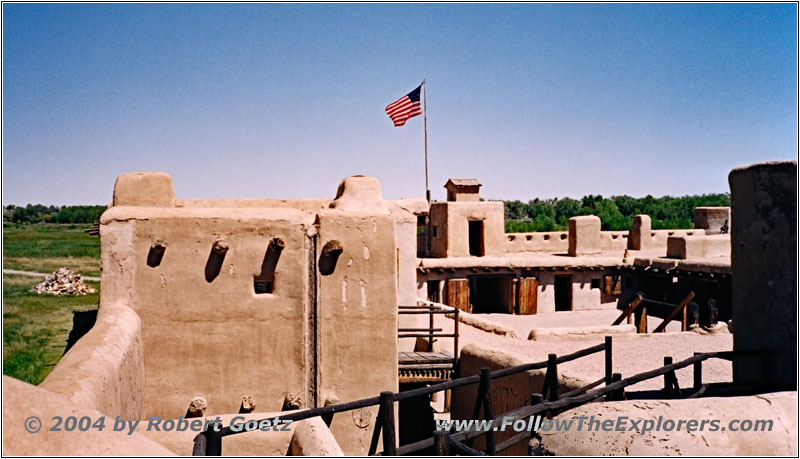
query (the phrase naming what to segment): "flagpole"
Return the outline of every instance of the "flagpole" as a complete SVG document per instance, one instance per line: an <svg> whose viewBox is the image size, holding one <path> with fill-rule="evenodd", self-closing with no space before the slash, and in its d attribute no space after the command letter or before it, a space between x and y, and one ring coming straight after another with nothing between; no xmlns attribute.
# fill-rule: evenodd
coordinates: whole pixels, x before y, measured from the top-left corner
<svg viewBox="0 0 800 459"><path fill-rule="evenodd" d="M429 205L431 201L431 196L429 187L428 174L428 159L427 136L427 113L426 109L427 101L425 80L424 78L422 82L423 94L423 106L424 128L424 136L425 158L425 169L426 191L426 197Z"/></svg>
<svg viewBox="0 0 800 459"><path fill-rule="evenodd" d="M425 79L423 78L422 84L423 94L423 107L424 129L424 142L425 164L426 198L428 202L429 210L431 203L431 195L429 187L428 168L427 118L427 100ZM426 215L425 219L426 221L425 229L426 237L426 251L425 256L430 256L431 248L431 235L430 210Z"/></svg>

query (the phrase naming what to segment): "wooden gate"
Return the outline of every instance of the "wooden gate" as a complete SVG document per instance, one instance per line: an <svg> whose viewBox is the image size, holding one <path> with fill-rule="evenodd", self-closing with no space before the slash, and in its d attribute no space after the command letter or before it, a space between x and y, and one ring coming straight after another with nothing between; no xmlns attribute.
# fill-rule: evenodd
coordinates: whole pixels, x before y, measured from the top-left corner
<svg viewBox="0 0 800 459"><path fill-rule="evenodd" d="M470 304L469 291L469 283L468 279L449 279L447 282L447 305L451 306L468 313L472 313L472 305Z"/></svg>
<svg viewBox="0 0 800 459"><path fill-rule="evenodd" d="M537 314L538 288L538 280L533 277L528 277L526 278L520 278L518 284L518 305L517 314L524 315Z"/></svg>

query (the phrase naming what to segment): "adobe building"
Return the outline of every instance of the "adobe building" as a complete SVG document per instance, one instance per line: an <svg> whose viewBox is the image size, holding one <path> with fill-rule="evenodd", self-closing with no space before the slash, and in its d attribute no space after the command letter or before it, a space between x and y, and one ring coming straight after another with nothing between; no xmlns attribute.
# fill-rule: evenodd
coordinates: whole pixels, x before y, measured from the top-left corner
<svg viewBox="0 0 800 459"><path fill-rule="evenodd" d="M171 177L163 173L129 173L116 179L112 203L100 220L102 284L97 324L67 352L41 386L35 387L4 377L4 454L190 454L195 432L100 433L44 432L33 443L21 427L28 416L74 415L139 420L154 416L175 420L191 411L205 419L220 416L225 425L244 408L244 399L256 401L246 419L265 419L289 410L319 407L377 396L382 391L399 391L399 353L417 349L415 341L399 339L399 330L419 328L422 315L402 316L398 310L425 302L445 303L466 312L528 314L622 308L641 292L654 302L674 303L693 290L698 308L713 302L720 320L733 319L734 350L769 350L775 361L769 376L774 387L796 390L796 162L787 162L738 168L730 174L733 208L699 208L691 230L652 230L648 215L636 216L630 231L602 231L597 216L572 217L567 232L504 233L503 202L480 200L478 180L448 180L448 201L429 204L425 199L384 200L376 179L359 176L342 179L333 199L180 199L174 195ZM290 432L231 436L225 441L225 454L367 455L379 407L371 406L335 415L329 426L318 417L295 423ZM539 376L526 378L524 390L492 395L501 407L521 397L526 405L541 382ZM505 367L512 361L497 349L458 368ZM735 361L734 376L739 380L757 377L753 361ZM398 431L419 420L398 409ZM455 412L471 409L454 394Z"/></svg>
<svg viewBox="0 0 800 459"><path fill-rule="evenodd" d="M602 231L599 217L580 216L569 219L568 232L504 233L504 206L502 201L481 201L479 194L480 183L474 179L449 179L446 184L448 200L430 204L430 257L421 257L417 268L418 296L436 302L441 302L468 312L498 312L529 314L576 310L617 308L619 304L627 304L639 293L664 303L678 304L691 290L696 293L696 302L713 303L722 321L730 319L730 235L720 233L720 229L729 219L730 208L697 208L695 230L652 230L649 215L636 216L630 231ZM667 311L653 309L651 313L666 315Z"/></svg>
<svg viewBox="0 0 800 459"><path fill-rule="evenodd" d="M310 408L373 396L380 391L398 391L398 301L415 302L414 293L415 199L394 203L382 199L378 180L359 176L343 179L334 199L238 199L204 200L181 199L174 196L171 177L163 173L131 173L120 176L114 185L113 202L100 220L102 287L96 325L69 351L39 387L90 410L125 419L179 418L196 397L204 398L203 416L236 415L245 396L255 399L258 413L276 413L287 409ZM369 407L334 418L329 430L346 454L367 454L377 407ZM191 452L191 439L160 438L182 455ZM407 240L408 251L397 248ZM406 297L398 292L405 282Z"/></svg>

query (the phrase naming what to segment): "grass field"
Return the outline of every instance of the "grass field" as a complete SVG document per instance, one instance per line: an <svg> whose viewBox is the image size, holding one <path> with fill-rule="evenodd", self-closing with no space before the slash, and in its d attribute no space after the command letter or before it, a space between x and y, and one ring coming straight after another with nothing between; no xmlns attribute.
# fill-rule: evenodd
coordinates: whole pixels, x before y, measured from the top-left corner
<svg viewBox="0 0 800 459"><path fill-rule="evenodd" d="M40 295L30 291L42 278L3 274L3 374L34 384L39 384L53 368L65 350L67 337L72 327L72 312L96 309L99 298L99 282L86 282L97 289L98 293L82 296L68 296ZM63 265L85 276L99 276L99 238L83 232L88 225L71 225L37 224L3 228L3 268L50 273Z"/></svg>

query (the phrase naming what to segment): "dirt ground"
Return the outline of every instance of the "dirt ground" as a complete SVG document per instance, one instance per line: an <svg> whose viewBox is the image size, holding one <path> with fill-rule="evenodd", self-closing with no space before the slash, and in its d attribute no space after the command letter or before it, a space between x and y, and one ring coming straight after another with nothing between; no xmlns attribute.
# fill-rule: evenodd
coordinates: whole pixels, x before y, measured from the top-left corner
<svg viewBox="0 0 800 459"><path fill-rule="evenodd" d="M616 309L602 309L598 310L589 310L545 313L530 315L518 315L502 313L482 314L474 314L476 316L514 330L518 337L527 338L531 329L536 328L563 327L578 327L604 325L611 325L621 312ZM648 331L652 331L663 321L660 317L648 316ZM680 332L680 321L671 321L666 328L666 332Z"/></svg>
<svg viewBox="0 0 800 459"><path fill-rule="evenodd" d="M532 362L546 360L549 353L564 355L603 342L603 336L567 340L533 341L526 340L530 329L540 327L575 327L593 325L609 325L620 313L614 310L563 312L523 316L504 314L484 314L485 319L514 329L520 338L513 338L486 332L464 324L459 324L459 350L470 343L519 355ZM655 334L641 334L613 337L613 372L622 374L623 378L663 366L664 356L671 356L675 362L691 357L696 352L724 351L733 349L733 334L702 335L692 332L680 332L679 322L673 322L668 329L679 331ZM559 365L559 374L566 373L589 382L599 379L604 373L604 353L599 353ZM703 362L703 382L723 382L732 380L731 362L717 359L711 359ZM676 371L681 389L693 385L693 371L692 366ZM630 390L650 390L663 388L663 378L659 377L629 387ZM453 320L437 315L435 324L447 333L453 331ZM435 344L435 350L452 351L452 339L442 339ZM647 328L652 329L661 321L657 318L651 318Z"/></svg>

